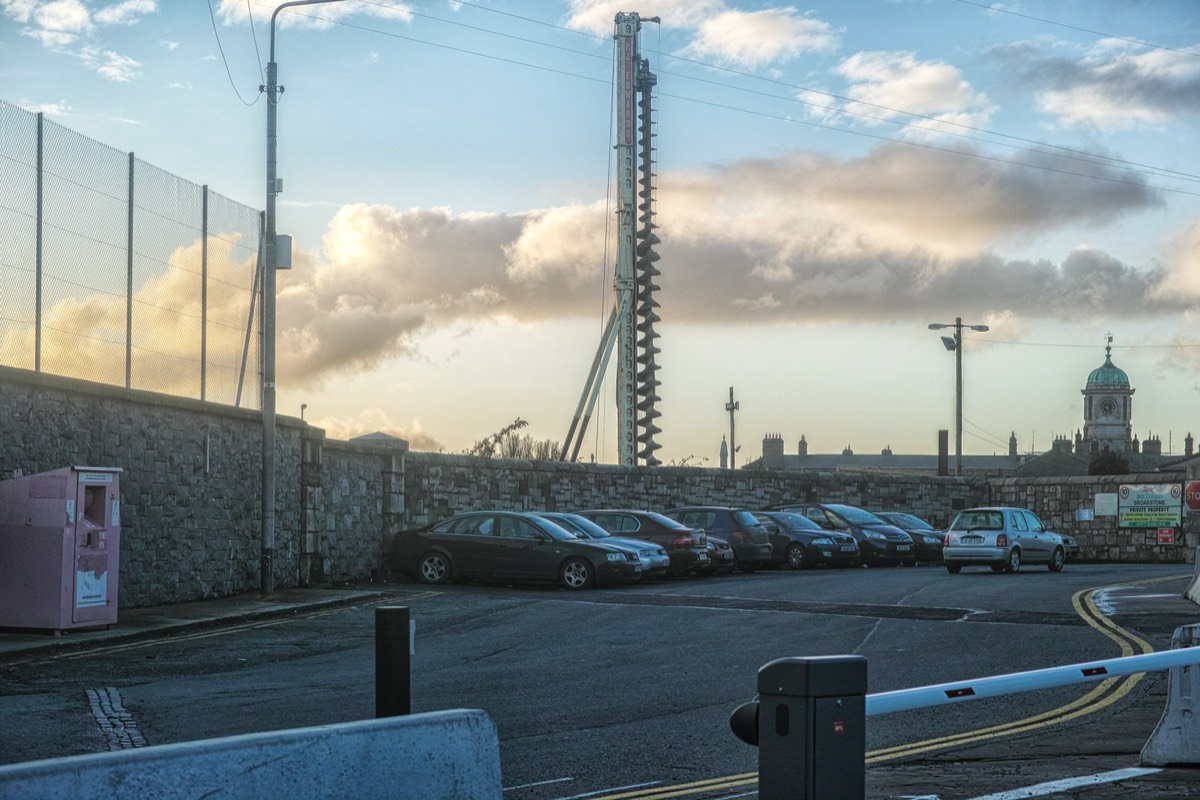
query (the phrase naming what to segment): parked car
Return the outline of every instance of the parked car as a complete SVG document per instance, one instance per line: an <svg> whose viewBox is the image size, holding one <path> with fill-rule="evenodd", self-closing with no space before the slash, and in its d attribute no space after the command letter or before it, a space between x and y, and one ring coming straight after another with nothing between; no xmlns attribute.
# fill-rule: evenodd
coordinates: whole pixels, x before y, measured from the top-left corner
<svg viewBox="0 0 1200 800"><path fill-rule="evenodd" d="M1037 516L1027 509L1010 507L982 507L964 510L958 514L951 524L946 535L943 551L945 567L949 573L958 574L964 566L989 566L993 571L1015 573L1026 563L1046 564L1051 572L1061 572L1066 561L1066 545L1059 534L1048 531Z"/></svg>
<svg viewBox="0 0 1200 800"><path fill-rule="evenodd" d="M833 567L857 566L860 562L860 552L856 540L847 533L826 530L801 514L784 511L751 512L767 529L772 545L772 564L784 564L790 569L806 569L821 564Z"/></svg>
<svg viewBox="0 0 1200 800"><path fill-rule="evenodd" d="M906 512L892 511L873 512L881 518L908 533L913 540L917 562L941 562L945 531L936 529L932 524L918 516Z"/></svg>
<svg viewBox="0 0 1200 800"><path fill-rule="evenodd" d="M705 532L701 529L692 528L661 514L649 511L622 509L593 509L576 512L614 535L636 538L663 546L670 558L670 574L681 575L706 567L709 561Z"/></svg>
<svg viewBox="0 0 1200 800"><path fill-rule="evenodd" d="M775 506L770 510L782 510L800 513L827 530L843 532L852 536L858 544L862 563L869 566L896 566L906 563L916 563L912 540L908 534L873 514L857 507L843 504L809 503L792 503Z"/></svg>
<svg viewBox="0 0 1200 800"><path fill-rule="evenodd" d="M536 512L540 516L581 537L630 550L638 555L642 566L642 579L663 576L669 572L670 558L663 546L642 540L612 535L591 520L576 514L559 512Z"/></svg>
<svg viewBox="0 0 1200 800"><path fill-rule="evenodd" d="M398 568L429 584L443 584L451 580L486 579L557 582L567 589L578 590L605 583L625 583L640 579L642 568L637 554L621 548L580 538L549 521L528 512L478 511L458 515L419 529L396 533L393 543L393 557Z"/></svg>
<svg viewBox="0 0 1200 800"><path fill-rule="evenodd" d="M753 572L770 562L772 555L771 543L765 527L746 509L721 506L686 506L667 510L663 514L691 527L701 528L709 535L725 540L731 546L736 568L746 572Z"/></svg>

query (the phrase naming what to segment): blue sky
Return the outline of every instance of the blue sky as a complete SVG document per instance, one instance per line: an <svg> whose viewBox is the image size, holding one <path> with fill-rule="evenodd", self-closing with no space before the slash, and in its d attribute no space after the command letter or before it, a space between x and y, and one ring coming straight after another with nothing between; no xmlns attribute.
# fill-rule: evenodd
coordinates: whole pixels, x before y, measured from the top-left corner
<svg viewBox="0 0 1200 800"><path fill-rule="evenodd" d="M1191 2L844 2L791 5L725 0L421 3L347 1L283 11L275 34L280 81L286 88L279 109L279 229L297 237L296 268L280 277L279 408L345 437L379 429L410 438L415 449L458 451L520 416L535 439L564 437L611 302L611 264L604 245L610 167L613 15L624 10L662 18L643 27L641 47L656 75L660 300L661 459L715 465L730 385L738 397L739 462L758 456L763 434L780 433L790 454L803 434L814 452L932 452L939 428L954 429L954 360L926 324L963 319L992 329L969 337L964 353L965 453L1003 452L1013 431L1023 452L1083 427L1081 387L1114 334L1113 358L1135 385L1133 430L1179 452L1186 432L1200 435L1200 343L1192 310L1200 293L1200 165L1194 138L1200 102L1200 8ZM264 206L265 110L259 95L274 3L0 0L0 78L6 100L246 204ZM611 384L583 453L616 459Z"/></svg>

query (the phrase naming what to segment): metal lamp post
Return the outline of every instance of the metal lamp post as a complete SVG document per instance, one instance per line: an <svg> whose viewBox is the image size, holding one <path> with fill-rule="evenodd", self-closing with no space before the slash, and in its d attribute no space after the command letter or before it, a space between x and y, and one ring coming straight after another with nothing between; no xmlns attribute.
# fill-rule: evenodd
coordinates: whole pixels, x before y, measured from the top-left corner
<svg viewBox="0 0 1200 800"><path fill-rule="evenodd" d="M956 427L956 475L962 476L962 332L965 327L973 331L984 332L989 330L988 325L972 325L964 326L961 317L956 317L955 323L930 323L927 328L934 331L949 328L955 329L953 337L942 336L942 340L946 349L954 351L956 358L956 407L955 411Z"/></svg>
<svg viewBox="0 0 1200 800"><path fill-rule="evenodd" d="M342 1L338 0L295 0L278 5L271 16L269 60L265 85L259 87L267 93L267 164L265 226L263 244L263 343L262 408L263 412L261 557L260 564L261 592L269 595L274 591L273 558L275 547L275 506L276 484L275 448L276 398L275 374L276 282L277 257L276 236L276 195L282 190L277 175L277 131L276 112L278 95L284 91L277 81L277 65L275 59L275 24L278 13L287 7Z"/></svg>

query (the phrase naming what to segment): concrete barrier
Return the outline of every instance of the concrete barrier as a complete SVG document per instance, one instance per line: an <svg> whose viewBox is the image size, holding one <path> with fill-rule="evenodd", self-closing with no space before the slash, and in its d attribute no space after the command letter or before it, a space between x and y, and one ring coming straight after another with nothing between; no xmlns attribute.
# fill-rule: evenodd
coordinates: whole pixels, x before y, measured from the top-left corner
<svg viewBox="0 0 1200 800"><path fill-rule="evenodd" d="M1189 600L1200 605L1200 546L1196 550L1194 561L1194 571L1193 578L1184 592L1184 597Z"/></svg>
<svg viewBox="0 0 1200 800"><path fill-rule="evenodd" d="M1200 709L1200 665L1172 667L1168 674L1168 695L1166 707L1160 720L1140 754L1140 764L1148 766L1187 765L1200 765L1200 720L1196 716ZM1200 646L1200 624L1177 627L1172 638L1172 650Z"/></svg>
<svg viewBox="0 0 1200 800"><path fill-rule="evenodd" d="M206 798L213 800L256 800L283 796L289 800L360 799L411 797L427 800L501 800L502 792L498 736L494 723L484 711L459 709L407 716L253 734L0 766L0 797L75 800L85 797Z"/></svg>

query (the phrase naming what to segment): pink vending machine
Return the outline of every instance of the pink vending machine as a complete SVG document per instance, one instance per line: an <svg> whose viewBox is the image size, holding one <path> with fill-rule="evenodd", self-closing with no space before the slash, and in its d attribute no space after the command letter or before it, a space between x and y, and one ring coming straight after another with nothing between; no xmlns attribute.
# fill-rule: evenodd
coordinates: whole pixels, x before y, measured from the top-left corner
<svg viewBox="0 0 1200 800"><path fill-rule="evenodd" d="M109 626L116 623L120 535L120 468L76 466L0 481L0 627L46 629L57 632L80 627Z"/></svg>

